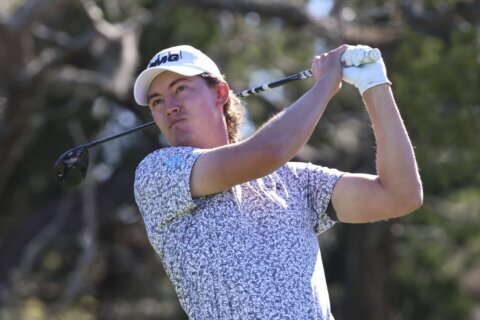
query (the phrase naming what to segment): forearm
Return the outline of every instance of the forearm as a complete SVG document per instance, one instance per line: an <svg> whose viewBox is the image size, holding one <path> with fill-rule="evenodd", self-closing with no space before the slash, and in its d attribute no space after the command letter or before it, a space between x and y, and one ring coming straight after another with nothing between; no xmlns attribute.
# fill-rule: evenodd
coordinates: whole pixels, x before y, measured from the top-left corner
<svg viewBox="0 0 480 320"><path fill-rule="evenodd" d="M396 104L390 86L385 84L374 87L366 91L363 96L364 101L371 119L376 141L376 168L379 181L386 190L394 199L400 203L412 203L412 206L422 201L422 188L419 174L412 145Z"/></svg>
<svg viewBox="0 0 480 320"><path fill-rule="evenodd" d="M253 148L261 148L268 151L269 155L273 157L278 161L283 163L292 159L305 144L308 140L314 130L328 103L331 98L331 94L329 90L324 88L329 84L321 79L299 99L290 106L265 123L247 143Z"/></svg>
<svg viewBox="0 0 480 320"><path fill-rule="evenodd" d="M305 144L307 142L330 100L341 89L342 68L340 61L341 54L347 49L347 46L343 46L319 56L315 56L312 62L312 71L316 80L312 88L293 104L288 108L269 121L250 139L245 144L254 150L263 149L268 153L256 158L260 165L271 166L269 165L279 166L292 159ZM256 154L247 149L245 154Z"/></svg>

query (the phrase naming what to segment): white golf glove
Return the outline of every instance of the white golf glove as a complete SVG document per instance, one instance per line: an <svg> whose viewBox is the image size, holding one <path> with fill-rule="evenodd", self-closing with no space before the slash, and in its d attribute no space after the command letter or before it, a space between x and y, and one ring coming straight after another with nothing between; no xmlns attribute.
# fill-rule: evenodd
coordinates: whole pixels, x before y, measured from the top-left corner
<svg viewBox="0 0 480 320"><path fill-rule="evenodd" d="M362 60L364 59L366 50L367 51L372 49L367 46L355 46L346 50L342 57L342 61L345 66L342 70L342 78L344 81L357 87L361 95L368 89L381 84L387 83L391 85L391 83L387 77L386 68L382 58L374 62L362 64Z"/></svg>
<svg viewBox="0 0 480 320"><path fill-rule="evenodd" d="M364 45L358 45L354 46L349 46L347 50L343 53L341 59L343 66L348 67L354 66L356 67L367 62L370 62L367 57L369 52L373 50L371 47Z"/></svg>

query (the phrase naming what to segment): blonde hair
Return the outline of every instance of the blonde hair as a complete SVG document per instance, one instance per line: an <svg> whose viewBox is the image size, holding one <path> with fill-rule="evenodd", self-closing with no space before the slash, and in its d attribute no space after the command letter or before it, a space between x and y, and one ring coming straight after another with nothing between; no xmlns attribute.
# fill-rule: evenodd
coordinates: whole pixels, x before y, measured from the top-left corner
<svg viewBox="0 0 480 320"><path fill-rule="evenodd" d="M234 143L238 141L239 137L239 130L242 122L244 110L243 107L242 102L232 90L230 90L228 99L224 106L224 114L227 126L228 135L229 143ZM222 77L218 76L207 73L203 73L201 76L206 82L209 87L215 87L226 80Z"/></svg>

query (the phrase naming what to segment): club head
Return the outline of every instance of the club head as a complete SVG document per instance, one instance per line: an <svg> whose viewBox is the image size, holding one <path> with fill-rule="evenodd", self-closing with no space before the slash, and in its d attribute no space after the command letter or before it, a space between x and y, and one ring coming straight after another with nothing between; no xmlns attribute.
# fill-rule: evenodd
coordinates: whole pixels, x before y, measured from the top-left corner
<svg viewBox="0 0 480 320"><path fill-rule="evenodd" d="M88 148L84 146L80 146L74 148L67 151L59 157L55 163L54 168L54 172L62 184L69 186L76 186L80 184L85 178L88 169L89 157Z"/></svg>

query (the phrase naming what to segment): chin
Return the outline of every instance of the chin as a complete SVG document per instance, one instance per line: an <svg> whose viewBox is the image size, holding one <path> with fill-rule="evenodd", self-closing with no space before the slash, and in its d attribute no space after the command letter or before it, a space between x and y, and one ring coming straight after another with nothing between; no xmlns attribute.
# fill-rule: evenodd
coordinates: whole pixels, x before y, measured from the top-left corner
<svg viewBox="0 0 480 320"><path fill-rule="evenodd" d="M173 147L183 147L187 146L192 147L196 147L197 145L193 140L186 138L182 139L176 139L170 143Z"/></svg>

